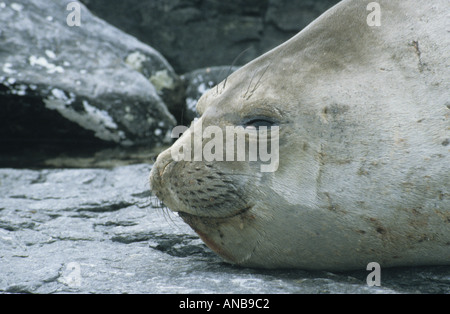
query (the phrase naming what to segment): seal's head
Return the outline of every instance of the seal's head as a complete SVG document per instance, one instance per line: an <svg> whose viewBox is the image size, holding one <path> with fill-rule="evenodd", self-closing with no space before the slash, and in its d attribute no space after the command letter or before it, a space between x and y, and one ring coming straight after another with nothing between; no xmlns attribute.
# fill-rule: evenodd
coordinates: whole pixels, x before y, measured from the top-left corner
<svg viewBox="0 0 450 314"><path fill-rule="evenodd" d="M292 39L241 68L199 100L197 110L201 116L170 148L160 154L151 171L151 188L158 198L194 229L209 247L229 262L252 267L291 267L313 269L337 269L364 268L370 262L378 262L385 266L449 263L450 258L447 244L449 239L448 216L449 201L442 192L449 189L448 150L443 143L448 143L448 113L444 67L439 63L448 48L444 42L447 35L440 24L445 10L429 11L426 4L413 1L380 1L383 8L383 28L375 29L367 24L367 1L347 0L334 7ZM261 138L267 139L267 152L275 153L272 160L264 159ZM239 158L239 136L246 133L244 158ZM422 52L414 36L422 33L421 47L434 47ZM256 143L257 158L251 158L251 145ZM448 0L438 0L440 6L448 9ZM431 15L425 20L420 12ZM233 128L234 133L229 136L228 128ZM220 142L224 150L218 152Z"/></svg>
<svg viewBox="0 0 450 314"><path fill-rule="evenodd" d="M277 53L271 53L249 64L231 75L228 79L202 96L197 105L197 110L201 116L170 148L159 155L150 176L151 188L159 199L191 226L209 247L229 262L252 267L299 267L299 251L310 252L302 256L300 265L320 267L319 257L313 253L318 242L322 241L321 248L334 249L331 239L320 239L319 229L324 229L335 217L327 215L328 210L311 211L317 207L316 179L319 175L320 141L320 132L316 131L321 123L310 106L300 106L302 99L296 93L304 87L294 86L293 82L284 78L283 68L292 66L288 58L275 60ZM201 136L200 149L204 154L212 139L219 139L216 133L214 138L204 132L212 127L219 128L224 150L213 161L203 156L196 158L196 134ZM265 150L273 159L261 160L261 139L265 139L267 146ZM244 138L244 157L239 160L240 138ZM251 158L251 147L256 147L256 158ZM338 115L343 109L337 106L332 110ZM185 153L184 158L176 158L180 151ZM230 138L234 148L230 154ZM235 132L230 136L230 126Z"/></svg>
<svg viewBox="0 0 450 314"><path fill-rule="evenodd" d="M172 147L159 155L151 173L151 188L159 199L172 210L177 211L184 221L192 227L209 247L230 262L255 266L259 263L249 263L253 254L260 254L258 247L261 240L267 245L271 242L263 239L270 236L269 225L276 229L272 218L278 215L271 204L277 203L280 208L286 208L284 191L277 196L275 190L284 190L294 184L295 171L289 170L288 160L280 164L279 155L279 145L293 145L286 133L294 133L293 129L284 128L280 135L280 127L287 124L289 114L281 111L274 96L269 88L259 88L245 78L229 77L225 89L222 85L211 90L198 101L197 110L202 116L177 141ZM216 139L216 143L213 149L214 159L204 154L212 151L207 147ZM196 137L200 133L199 150L203 156L196 156ZM189 152L182 158L176 158L179 151ZM212 138L207 132L212 128L217 131ZM240 84L240 80L248 83L245 87ZM252 148L255 148L255 156L251 156ZM279 143L279 137L288 138ZM263 76L263 72L257 71L257 75ZM260 158L263 153L269 158Z"/></svg>

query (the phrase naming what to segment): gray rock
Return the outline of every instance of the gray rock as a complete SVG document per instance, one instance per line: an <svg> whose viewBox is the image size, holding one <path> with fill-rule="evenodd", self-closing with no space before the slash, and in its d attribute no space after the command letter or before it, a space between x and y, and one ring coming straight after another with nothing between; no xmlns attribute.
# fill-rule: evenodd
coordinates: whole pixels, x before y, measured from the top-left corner
<svg viewBox="0 0 450 314"><path fill-rule="evenodd" d="M175 215L161 207L148 189L148 174L152 166L140 164L104 169L46 169L38 170L0 169L0 292L7 293L247 293L446 293L450 293L450 267L397 268L381 270L381 287L368 287L365 278L370 273L365 270L344 273L312 272L293 270L259 270L236 267L225 263L208 249L192 230Z"/></svg>
<svg viewBox="0 0 450 314"><path fill-rule="evenodd" d="M297 32L305 27L322 13L339 1L325 0L320 1L314 0L269 0L269 3L265 18L266 23L272 25L276 28L284 32Z"/></svg>
<svg viewBox="0 0 450 314"><path fill-rule="evenodd" d="M219 66L215 67L210 67L193 71L185 74L180 77L184 80L186 86L186 90L185 94L186 98L186 103L185 120L191 121L198 116L195 107L200 97L211 88L215 86L215 88L223 88L223 85L220 86L216 85L225 80L227 76L235 71L240 67L232 66Z"/></svg>
<svg viewBox="0 0 450 314"><path fill-rule="evenodd" d="M236 0L223 1L209 0L200 1L196 0L167 0L163 1L145 0L132 0L128 1L114 0L82 0L93 12L110 23L135 36L144 42L154 47L166 57L178 73L183 73L215 65L231 64L235 57L250 46L250 49L237 64L242 65L290 38L327 9L338 2L338 0L249 0L244 1ZM122 11L126 14L116 14Z"/></svg>
<svg viewBox="0 0 450 314"><path fill-rule="evenodd" d="M85 6L77 2L80 6L80 26L70 26L66 18L75 11L67 9L67 3L74 1L17 0L4 2L0 0L0 20L2 24L0 58L0 141L39 141L70 142L95 141L126 145L166 143L170 141L169 131L175 124L175 119L169 112L164 102L173 107L177 102L183 104L184 95L181 82L167 61L157 51L92 15Z"/></svg>

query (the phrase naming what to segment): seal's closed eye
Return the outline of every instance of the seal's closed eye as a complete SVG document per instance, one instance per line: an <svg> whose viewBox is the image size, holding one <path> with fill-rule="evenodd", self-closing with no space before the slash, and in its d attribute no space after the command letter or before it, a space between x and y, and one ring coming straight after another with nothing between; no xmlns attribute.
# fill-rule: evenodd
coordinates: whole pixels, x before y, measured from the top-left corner
<svg viewBox="0 0 450 314"><path fill-rule="evenodd" d="M273 119L264 117L258 117L256 118L251 118L246 120L243 124L244 128L249 128L258 130L261 127L266 127L268 128L277 124Z"/></svg>

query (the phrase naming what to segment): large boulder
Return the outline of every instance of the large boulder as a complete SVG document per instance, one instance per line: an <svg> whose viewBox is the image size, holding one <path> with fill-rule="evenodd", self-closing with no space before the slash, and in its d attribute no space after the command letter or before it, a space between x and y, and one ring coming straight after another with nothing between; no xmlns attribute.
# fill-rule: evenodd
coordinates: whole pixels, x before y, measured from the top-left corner
<svg viewBox="0 0 450 314"><path fill-rule="evenodd" d="M339 0L231 0L227 1L207 0L167 0L163 1L145 0L82 0L93 12L110 23L135 36L144 42L154 47L166 57L178 73L190 72L196 69L226 64L231 64L235 57L248 48L248 52L240 58L238 64L242 65L290 38Z"/></svg>
<svg viewBox="0 0 450 314"><path fill-rule="evenodd" d="M155 50L91 14L83 4L74 1L14 0L14 2L0 2L0 18L1 24L0 37L2 41L0 52L0 141L15 142L22 140L29 142L49 141L64 143L95 141L125 145L166 143L170 141L170 131L176 122L166 106L165 101L172 106L184 101L182 83L168 62ZM73 25L73 15L79 7L80 26ZM75 7L67 7L68 2L75 3Z"/></svg>

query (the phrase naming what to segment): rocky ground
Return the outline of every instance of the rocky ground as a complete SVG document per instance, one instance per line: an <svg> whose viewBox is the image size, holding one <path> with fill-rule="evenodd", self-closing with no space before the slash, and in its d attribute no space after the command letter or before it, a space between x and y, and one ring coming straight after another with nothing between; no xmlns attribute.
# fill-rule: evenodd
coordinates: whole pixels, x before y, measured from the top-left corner
<svg viewBox="0 0 450 314"><path fill-rule="evenodd" d="M0 174L0 292L9 293L450 293L450 267L437 267L381 269L381 287L370 287L365 283L369 272L365 270L341 273L299 271L295 270L273 271L242 268L226 264L206 247L182 220L159 206L158 202L149 192L148 175L152 165L143 163L110 168L60 169L48 169L34 170L2 168Z"/></svg>

